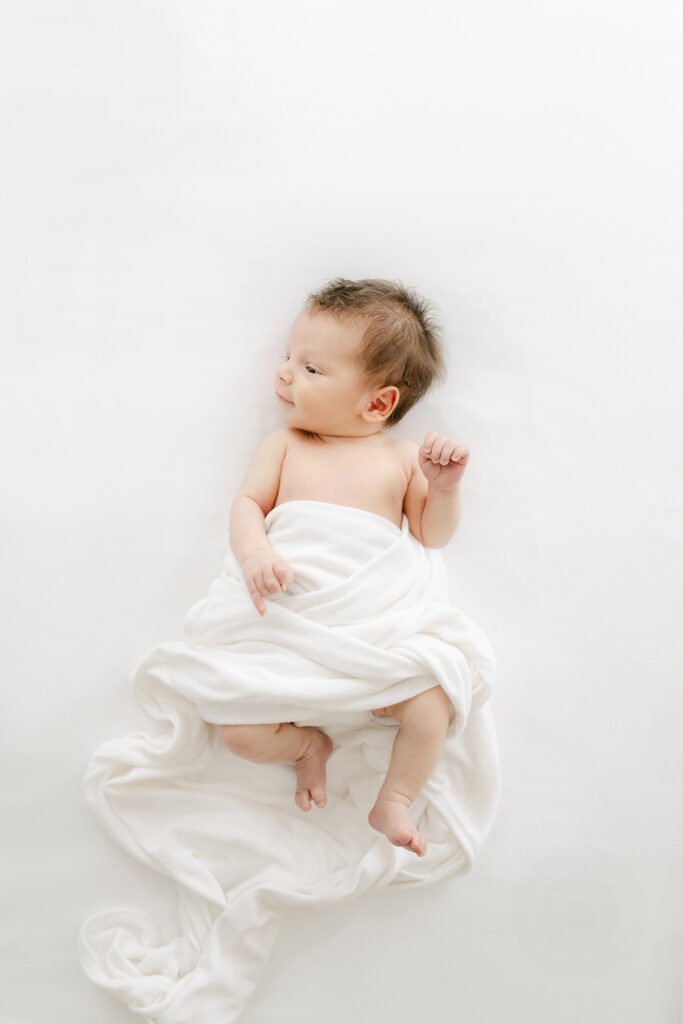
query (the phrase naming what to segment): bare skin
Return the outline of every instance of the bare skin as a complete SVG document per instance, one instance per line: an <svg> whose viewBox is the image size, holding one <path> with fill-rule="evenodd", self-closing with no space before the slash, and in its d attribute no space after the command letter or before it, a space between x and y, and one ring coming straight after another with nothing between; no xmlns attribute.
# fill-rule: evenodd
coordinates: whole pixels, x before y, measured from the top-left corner
<svg viewBox="0 0 683 1024"><path fill-rule="evenodd" d="M388 772L368 817L369 824L387 837L392 844L410 849L419 856L425 856L428 842L415 826L408 809L431 775L440 757L450 715L450 700L439 685L403 702L383 709L376 709L378 714L387 713L401 722L394 741Z"/></svg>
<svg viewBox="0 0 683 1024"><path fill-rule="evenodd" d="M319 808L326 807L326 763L335 745L327 734L314 727L298 727L291 723L274 723L259 725L219 725L218 730L222 741L237 755L259 763L287 762L295 764L297 771L295 798L298 807L304 811L310 811L313 802Z"/></svg>
<svg viewBox="0 0 683 1024"><path fill-rule="evenodd" d="M339 439L336 443L312 441L298 430L290 428L285 457L281 469L279 489L273 508L291 500L309 499L362 508L386 518L400 529L403 517L403 500L411 473L410 442L388 435L381 431L362 439Z"/></svg>
<svg viewBox="0 0 683 1024"><path fill-rule="evenodd" d="M304 753L296 762L297 775L296 784L295 800L300 809L306 812L311 809L311 800L320 808L325 807L327 802L326 791L326 763L334 747L333 742L327 734L320 730L314 728L308 739L308 745Z"/></svg>

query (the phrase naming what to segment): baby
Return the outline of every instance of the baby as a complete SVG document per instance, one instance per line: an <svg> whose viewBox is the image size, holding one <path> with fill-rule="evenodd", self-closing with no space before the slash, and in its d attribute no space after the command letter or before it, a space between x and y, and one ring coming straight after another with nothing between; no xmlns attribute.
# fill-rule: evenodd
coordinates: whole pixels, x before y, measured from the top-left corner
<svg viewBox="0 0 683 1024"><path fill-rule="evenodd" d="M303 311L292 325L282 362L275 373L274 388L285 425L273 431L258 447L230 510L229 541L258 614L266 615L265 597L285 589L294 576L288 561L270 548L264 526L265 517L274 507L293 500L321 501L360 508L385 517L400 529L404 512L412 534L427 548L442 548L450 541L461 515L460 482L470 457L467 446L433 432L427 433L422 445L387 434L384 428L394 426L437 380L445 380L445 365L434 325L421 298L399 284L376 279L352 281L339 278L307 297ZM432 773L440 757L452 706L442 687L435 686L412 698L374 711L399 721L387 773L367 821L393 843L424 856L428 843L414 825L408 809ZM318 728L275 723L218 726L222 741L237 755L259 763L292 762L297 770L295 801L302 811L326 805L326 764L334 745L329 736Z"/></svg>

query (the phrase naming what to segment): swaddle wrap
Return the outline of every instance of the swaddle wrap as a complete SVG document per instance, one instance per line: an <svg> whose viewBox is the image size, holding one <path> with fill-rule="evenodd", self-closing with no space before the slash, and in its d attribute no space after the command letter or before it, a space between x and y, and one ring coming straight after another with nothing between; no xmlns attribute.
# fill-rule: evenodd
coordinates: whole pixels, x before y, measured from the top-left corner
<svg viewBox="0 0 683 1024"><path fill-rule="evenodd" d="M469 871L493 823L499 797L499 761L489 699L496 665L488 639L475 623L448 603L446 570L439 550L425 548L410 532L405 514L400 528L375 512L320 501L296 500L277 506L264 519L269 545L290 563L294 577L287 590L266 600L267 615L259 616L230 549L221 574L186 615L183 640L158 645L130 674L138 701L162 727L157 736L138 731L98 746L84 778L84 794L110 835L131 855L177 882L180 933L167 944L148 914L124 908L95 913L81 927L79 942L83 967L90 979L114 992L127 1006L158 1024L229 1024L236 1021L266 962L283 912L288 906L338 903L387 885L420 885ZM366 820L388 768L398 721L371 711L404 700L438 684L453 704L440 762L408 810L429 844L424 857L392 844ZM327 807L303 813L294 802L296 766L289 763L260 764L238 757L223 744L213 723L243 723L289 722L322 727L336 745L327 763Z"/></svg>

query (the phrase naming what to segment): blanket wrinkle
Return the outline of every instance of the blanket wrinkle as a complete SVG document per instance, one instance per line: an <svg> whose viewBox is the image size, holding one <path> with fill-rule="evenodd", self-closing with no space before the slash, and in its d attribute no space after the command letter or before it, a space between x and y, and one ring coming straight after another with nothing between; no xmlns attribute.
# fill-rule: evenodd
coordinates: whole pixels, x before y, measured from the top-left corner
<svg viewBox="0 0 683 1024"><path fill-rule="evenodd" d="M182 639L157 645L129 674L136 698L158 727L156 736L140 731L99 744L82 781L84 796L112 838L133 857L176 882L179 933L165 943L155 922L140 910L122 907L91 914L78 932L82 966L88 977L154 1024L233 1024L257 984L288 906L331 906L381 888L423 885L470 871L491 829L498 806L500 782L497 740L489 701L497 668L490 643L478 625L449 603L445 565L438 549L426 549L412 534L404 514L401 528L373 512L326 502L299 500L278 505L264 518L269 544L291 564L295 576L287 591L266 599L267 616L259 616L229 548L220 574L186 615ZM437 686L442 686L453 706L442 753L433 774L410 806L411 817L429 843L425 857L393 845L366 820L388 768L398 720L372 712ZM296 766L290 763L259 764L238 757L221 742L216 725L281 722L321 727L335 743L327 764L327 807L303 813L294 802Z"/></svg>

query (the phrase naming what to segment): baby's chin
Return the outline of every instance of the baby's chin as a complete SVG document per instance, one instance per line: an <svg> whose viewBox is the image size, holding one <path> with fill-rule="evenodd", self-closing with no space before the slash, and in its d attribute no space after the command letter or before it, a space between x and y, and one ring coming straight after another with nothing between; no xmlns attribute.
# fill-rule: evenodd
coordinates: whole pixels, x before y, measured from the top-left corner
<svg viewBox="0 0 683 1024"><path fill-rule="evenodd" d="M283 422L296 428L306 433L315 433L314 427L311 423L306 421L293 403L288 404L281 400L279 403Z"/></svg>
<svg viewBox="0 0 683 1024"><path fill-rule="evenodd" d="M284 423L292 427L308 438L316 440L320 440L323 435L332 435L339 432L337 427L331 423L329 427L324 424L311 422L304 419L295 404L287 404L283 401L279 402ZM296 417L291 415L296 412Z"/></svg>
<svg viewBox="0 0 683 1024"><path fill-rule="evenodd" d="M311 440L321 440L320 426L317 431L312 429L311 425L304 422L304 423L298 421L291 424L285 420L285 422L307 438Z"/></svg>
<svg viewBox="0 0 683 1024"><path fill-rule="evenodd" d="M320 440L320 434L317 432L312 430L307 427L296 424L295 428L299 433L312 440Z"/></svg>

